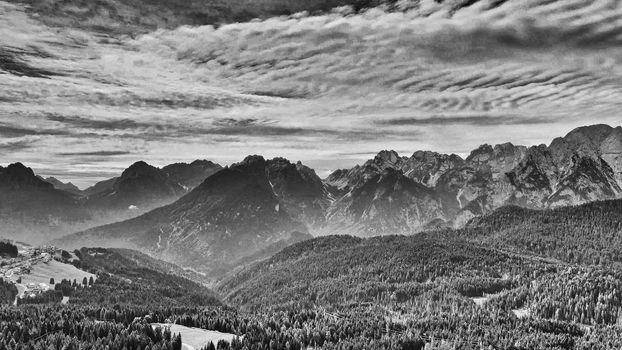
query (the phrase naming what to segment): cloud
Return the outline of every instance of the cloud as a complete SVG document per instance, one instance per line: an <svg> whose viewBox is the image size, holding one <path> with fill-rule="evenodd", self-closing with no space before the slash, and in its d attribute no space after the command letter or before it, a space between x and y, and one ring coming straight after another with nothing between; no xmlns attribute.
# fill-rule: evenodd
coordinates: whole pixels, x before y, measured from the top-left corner
<svg viewBox="0 0 622 350"><path fill-rule="evenodd" d="M43 168L98 173L106 169L120 169L139 157L156 165L208 157L223 163L237 161L250 152L310 161L322 170L341 165L341 160L367 157L360 150L429 149L447 153L474 148L482 142L528 144L547 142L576 126L595 123L618 123L622 100L622 46L620 42L619 2L606 0L522 1L489 2L416 0L398 2L409 10L389 12L377 8L361 13L342 11L314 16L300 15L218 26L182 27L172 30L157 30L138 37L103 38L82 30L50 27L27 15L23 5L0 3L1 47L13 50L9 57L33 68L62 74L43 77L0 73L0 135L9 140L33 137L37 142L17 144L4 154L5 159L35 161ZM118 150L131 150L131 154L106 154Z"/></svg>
<svg viewBox="0 0 622 350"><path fill-rule="evenodd" d="M41 78L47 78L52 75L59 75L56 73L35 67L27 63L27 61L23 59L23 56L28 55L45 56L43 53L37 52L22 51L6 47L0 46L0 71L4 71L14 75Z"/></svg>
<svg viewBox="0 0 622 350"><path fill-rule="evenodd" d="M400 126L415 125L458 125L465 124L478 126L519 125L544 124L556 122L548 118L538 117L506 116L482 115L471 115L469 116L437 116L421 118L412 117L406 118L396 118L380 120L376 121L377 124L382 125Z"/></svg>
<svg viewBox="0 0 622 350"><path fill-rule="evenodd" d="M58 136L63 135L68 135L71 133L65 130L45 129L35 129L9 125L4 123L0 123L0 135L4 137L13 138L18 137L40 135L54 135Z"/></svg>
<svg viewBox="0 0 622 350"><path fill-rule="evenodd" d="M47 120L61 123L67 126L89 129L97 129L113 131L114 130L125 130L136 129L140 127L152 127L155 125L151 123L140 123L130 119L102 120L91 119L78 116L71 116L55 114L47 114L46 117Z"/></svg>
<svg viewBox="0 0 622 350"><path fill-rule="evenodd" d="M23 151L33 147L36 140L28 137L27 137L16 140L0 140L0 153L12 152Z"/></svg>
<svg viewBox="0 0 622 350"><path fill-rule="evenodd" d="M131 152L125 151L120 151L112 150L108 151L106 150L102 150L100 151L78 152L62 152L56 153L57 155L64 156L112 156L127 155L131 154Z"/></svg>

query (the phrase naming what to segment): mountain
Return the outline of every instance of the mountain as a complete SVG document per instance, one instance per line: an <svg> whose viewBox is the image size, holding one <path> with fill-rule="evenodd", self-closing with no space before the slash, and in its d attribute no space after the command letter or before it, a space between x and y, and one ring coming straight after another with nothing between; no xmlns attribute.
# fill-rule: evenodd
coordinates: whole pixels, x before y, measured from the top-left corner
<svg viewBox="0 0 622 350"><path fill-rule="evenodd" d="M191 163L176 163L168 165L162 168L162 170L168 177L172 181L182 186L187 191L188 191L196 187L211 175L222 169L220 165L207 160L196 160Z"/></svg>
<svg viewBox="0 0 622 350"><path fill-rule="evenodd" d="M71 228L76 229L84 222L91 219L88 211L84 210L75 196L69 193L55 188L52 184L41 179L34 174L33 170L20 163L15 163L4 167L0 167L0 215L0 235L4 237L25 240L30 238L41 239L40 235L50 232L59 233Z"/></svg>
<svg viewBox="0 0 622 350"><path fill-rule="evenodd" d="M54 177L49 177L45 178L45 179L39 176L37 176L41 179L47 182L52 184L56 189L71 193L77 195L81 195L82 191L76 186L70 182L66 183L64 183Z"/></svg>
<svg viewBox="0 0 622 350"><path fill-rule="evenodd" d="M82 191L71 183L65 183L53 177L42 178L20 163L12 164L5 168L0 167L0 192L5 200L0 202L0 236L22 239L34 243L40 243L58 237L59 235L134 217L153 209L173 202L199 184L206 178L221 169L220 165L204 160L189 163L180 163L172 164L159 169L141 161L130 165L120 176L102 181Z"/></svg>
<svg viewBox="0 0 622 350"><path fill-rule="evenodd" d="M275 195L283 205L283 209L293 218L298 221L303 223L309 227L320 226L324 224L325 220L325 213L330 203L329 194L321 180L317 175L314 170L304 165L300 161L295 164L283 158L275 158L267 162L265 171L270 185Z"/></svg>
<svg viewBox="0 0 622 350"><path fill-rule="evenodd" d="M250 256L278 242L293 242L310 237L304 225L291 217L285 203L280 201L270 182L267 168L273 163L258 156L249 156L242 161L225 168L206 179L202 184L172 204L159 208L133 219L95 228L67 236L55 243L61 246L77 247L82 246L135 247L154 256L185 266L190 266L214 276L233 267L242 259ZM285 193L295 192L288 186L282 186Z"/></svg>
<svg viewBox="0 0 622 350"><path fill-rule="evenodd" d="M129 167L117 178L110 182L98 184L102 190L89 195L85 200L87 206L93 210L105 212L110 211L123 211L134 210L143 212L169 203L182 196L187 191L180 184L169 177L167 173L142 161L133 164Z"/></svg>
<svg viewBox="0 0 622 350"><path fill-rule="evenodd" d="M381 234L408 233L431 227L444 226L460 227L473 217L489 213L502 206L511 204L536 209L573 205L604 199L619 198L622 194L622 127L613 128L606 125L594 125L575 129L564 137L553 140L551 144L528 147L506 143L493 146L485 144L472 151L467 158L428 151L417 151L410 157L400 157L395 151L382 151L374 158L359 166L335 171L324 181L333 199L328 209L324 227L311 228L312 232L347 233L367 236Z"/></svg>

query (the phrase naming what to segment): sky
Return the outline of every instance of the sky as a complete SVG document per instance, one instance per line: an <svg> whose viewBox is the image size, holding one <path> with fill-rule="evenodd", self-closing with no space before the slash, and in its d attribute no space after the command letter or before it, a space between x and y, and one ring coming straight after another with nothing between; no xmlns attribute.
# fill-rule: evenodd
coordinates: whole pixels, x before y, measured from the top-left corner
<svg viewBox="0 0 622 350"><path fill-rule="evenodd" d="M19 161L45 176L54 176L82 187L116 175L138 159L160 167L173 162L208 159L224 165L239 161L249 154L283 157L308 164L323 177L333 170L363 162L381 150L391 149L408 156L418 149L465 155L483 143L545 144L579 126L600 123L622 125L622 6L617 0L509 1L489 10L485 0L453 13L432 1L423 0L409 11L391 13L378 8L355 14L345 8L323 15L302 14L226 25L161 29L134 37L110 37L78 29L49 27L26 12L22 6L0 1L0 166Z"/></svg>

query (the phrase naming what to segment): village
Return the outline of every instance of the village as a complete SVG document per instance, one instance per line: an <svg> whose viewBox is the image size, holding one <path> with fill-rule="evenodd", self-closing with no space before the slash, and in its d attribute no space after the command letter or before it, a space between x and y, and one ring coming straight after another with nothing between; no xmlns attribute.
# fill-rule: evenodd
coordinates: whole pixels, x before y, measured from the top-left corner
<svg viewBox="0 0 622 350"><path fill-rule="evenodd" d="M17 304L18 298L29 297L34 297L42 293L54 288L54 283L57 283L64 279L81 281L85 278L89 279L94 277L94 275L78 269L69 262L76 258L74 254L64 251L53 246L47 246L35 247L17 243L18 253L16 257L0 258L0 278L6 281L10 281L14 283L18 290L18 294L13 304ZM67 302L69 298L63 298L63 302Z"/></svg>

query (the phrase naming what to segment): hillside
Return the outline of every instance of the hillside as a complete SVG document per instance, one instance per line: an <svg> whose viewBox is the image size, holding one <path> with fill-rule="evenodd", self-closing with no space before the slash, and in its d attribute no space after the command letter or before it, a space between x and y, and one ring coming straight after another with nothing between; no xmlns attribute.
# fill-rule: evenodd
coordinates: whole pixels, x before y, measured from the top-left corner
<svg viewBox="0 0 622 350"><path fill-rule="evenodd" d="M610 200L545 210L534 210L511 206L501 208L487 215L472 219L464 230L456 231L459 236L484 244L502 248L512 247L519 250L523 250L573 263L582 264L607 265L622 266L622 200Z"/></svg>
<svg viewBox="0 0 622 350"><path fill-rule="evenodd" d="M252 308L291 305L305 307L312 305L337 305L347 303L374 302L384 304L394 299L403 303L413 297L437 288L446 288L466 296L480 296L484 293L492 293L515 286L532 271L543 266L540 262L534 262L462 241L423 235L413 236L387 236L364 239L348 236L329 236L306 241L286 248L277 254L224 280L219 287L230 303Z"/></svg>
<svg viewBox="0 0 622 350"><path fill-rule="evenodd" d="M157 260L135 251L124 249L83 248L75 253L80 259L74 262L75 265L98 276L93 287L80 289L72 293L71 304L94 304L98 305L115 304L126 304L134 306L143 305L195 306L204 305L221 305L218 296L206 287L187 278L196 277L174 265Z"/></svg>

